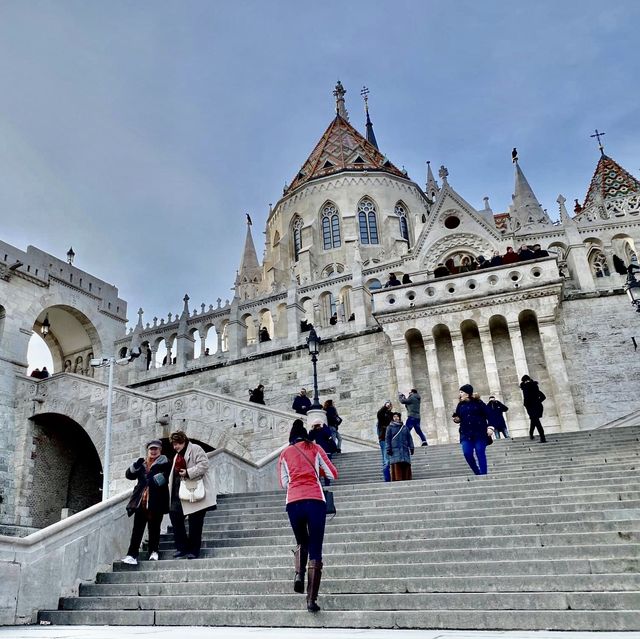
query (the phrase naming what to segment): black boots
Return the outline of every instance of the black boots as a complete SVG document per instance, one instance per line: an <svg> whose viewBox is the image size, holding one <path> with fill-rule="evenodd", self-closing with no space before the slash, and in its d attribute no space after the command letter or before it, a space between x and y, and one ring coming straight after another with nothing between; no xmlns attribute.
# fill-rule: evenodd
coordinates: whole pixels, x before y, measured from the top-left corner
<svg viewBox="0 0 640 639"><path fill-rule="evenodd" d="M304 582L308 556L307 549L300 545L298 545L294 552L295 566L294 589L295 593L304 593Z"/></svg>
<svg viewBox="0 0 640 639"><path fill-rule="evenodd" d="M319 612L320 608L316 602L318 594L321 578L323 563L320 561L313 560L309 561L307 591L307 611L314 613Z"/></svg>

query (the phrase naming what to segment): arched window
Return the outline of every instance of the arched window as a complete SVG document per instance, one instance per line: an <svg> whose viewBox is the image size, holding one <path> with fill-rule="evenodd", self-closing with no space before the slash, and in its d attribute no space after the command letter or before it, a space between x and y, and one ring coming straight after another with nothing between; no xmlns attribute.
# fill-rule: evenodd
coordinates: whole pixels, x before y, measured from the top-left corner
<svg viewBox="0 0 640 639"><path fill-rule="evenodd" d="M408 218L406 208L402 202L398 202L395 207L395 213L399 219L399 224L400 234L402 238L406 241L409 246L410 241L409 236Z"/></svg>
<svg viewBox="0 0 640 639"><path fill-rule="evenodd" d="M361 244L379 244L378 234L376 212L376 208L373 202L369 198L365 198L358 204L358 219Z"/></svg>
<svg viewBox="0 0 640 639"><path fill-rule="evenodd" d="M593 251L591 258L591 262L593 273L596 278L608 277L610 274L609 268L607 263L606 256L600 251Z"/></svg>
<svg viewBox="0 0 640 639"><path fill-rule="evenodd" d="M293 238L293 246L294 260L298 261L300 252L302 248L302 231L303 223L302 218L296 217L293 222L292 226Z"/></svg>
<svg viewBox="0 0 640 639"><path fill-rule="evenodd" d="M322 212L322 222L323 244L324 250L327 250L340 247L341 243L340 230L340 221L338 211L336 207L333 203L329 202L324 205Z"/></svg>

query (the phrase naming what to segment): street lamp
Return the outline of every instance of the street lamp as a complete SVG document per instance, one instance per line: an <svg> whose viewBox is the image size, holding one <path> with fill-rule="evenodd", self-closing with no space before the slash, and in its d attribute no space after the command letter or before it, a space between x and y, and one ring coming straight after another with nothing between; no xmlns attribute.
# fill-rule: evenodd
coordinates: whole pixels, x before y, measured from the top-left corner
<svg viewBox="0 0 640 639"><path fill-rule="evenodd" d="M51 325L50 324L48 316L48 313L47 313L43 322L42 323L40 331L43 337L45 337L49 334Z"/></svg>
<svg viewBox="0 0 640 639"><path fill-rule="evenodd" d="M307 345L313 366L314 394L312 405L309 410L321 410L322 407L319 401L317 379L317 358L321 341L314 328L311 328L307 341Z"/></svg>
<svg viewBox="0 0 640 639"><path fill-rule="evenodd" d="M72 265L75 257L75 252L74 252L72 247L71 246L66 255L67 257L68 264Z"/></svg>
<svg viewBox="0 0 640 639"><path fill-rule="evenodd" d="M633 272L640 271L640 266L631 263L628 267L627 279L624 288L632 304L636 309L636 311L640 313L640 283L635 276Z"/></svg>
<svg viewBox="0 0 640 639"><path fill-rule="evenodd" d="M107 407L104 456L102 496L102 501L108 500L109 494L109 476L111 445L112 419L113 372L115 364L121 365L125 365L129 363L134 359L140 356L141 350L138 348L131 351L128 357L121 358L117 359L113 356L108 358L94 359L89 360L91 368L109 368L107 398Z"/></svg>

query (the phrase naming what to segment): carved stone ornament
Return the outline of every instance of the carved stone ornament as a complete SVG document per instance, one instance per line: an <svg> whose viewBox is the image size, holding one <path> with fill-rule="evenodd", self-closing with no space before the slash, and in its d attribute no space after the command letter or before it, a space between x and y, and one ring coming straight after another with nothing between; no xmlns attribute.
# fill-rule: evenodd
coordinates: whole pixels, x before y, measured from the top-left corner
<svg viewBox="0 0 640 639"><path fill-rule="evenodd" d="M423 264L426 269L433 271L436 267L438 263L444 262L446 255L452 251L465 249L478 254L489 256L494 249L487 241L476 235L469 233L456 233L458 234L449 235L437 241L430 247L426 251L427 256Z"/></svg>

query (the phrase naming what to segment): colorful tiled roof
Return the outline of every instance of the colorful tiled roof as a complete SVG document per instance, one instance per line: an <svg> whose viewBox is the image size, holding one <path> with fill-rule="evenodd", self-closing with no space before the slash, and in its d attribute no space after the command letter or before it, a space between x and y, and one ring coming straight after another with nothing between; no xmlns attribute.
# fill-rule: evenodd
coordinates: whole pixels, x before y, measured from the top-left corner
<svg viewBox="0 0 640 639"><path fill-rule="evenodd" d="M640 193L640 182L612 159L603 153L600 158L591 181L589 188L584 201L583 210L596 204L599 198L604 200L618 198L627 196L633 193Z"/></svg>
<svg viewBox="0 0 640 639"><path fill-rule="evenodd" d="M285 195L311 180L347 170L352 171L382 171L402 177L407 176L396 167L372 144L368 141L344 118L337 114L294 179L285 191Z"/></svg>

